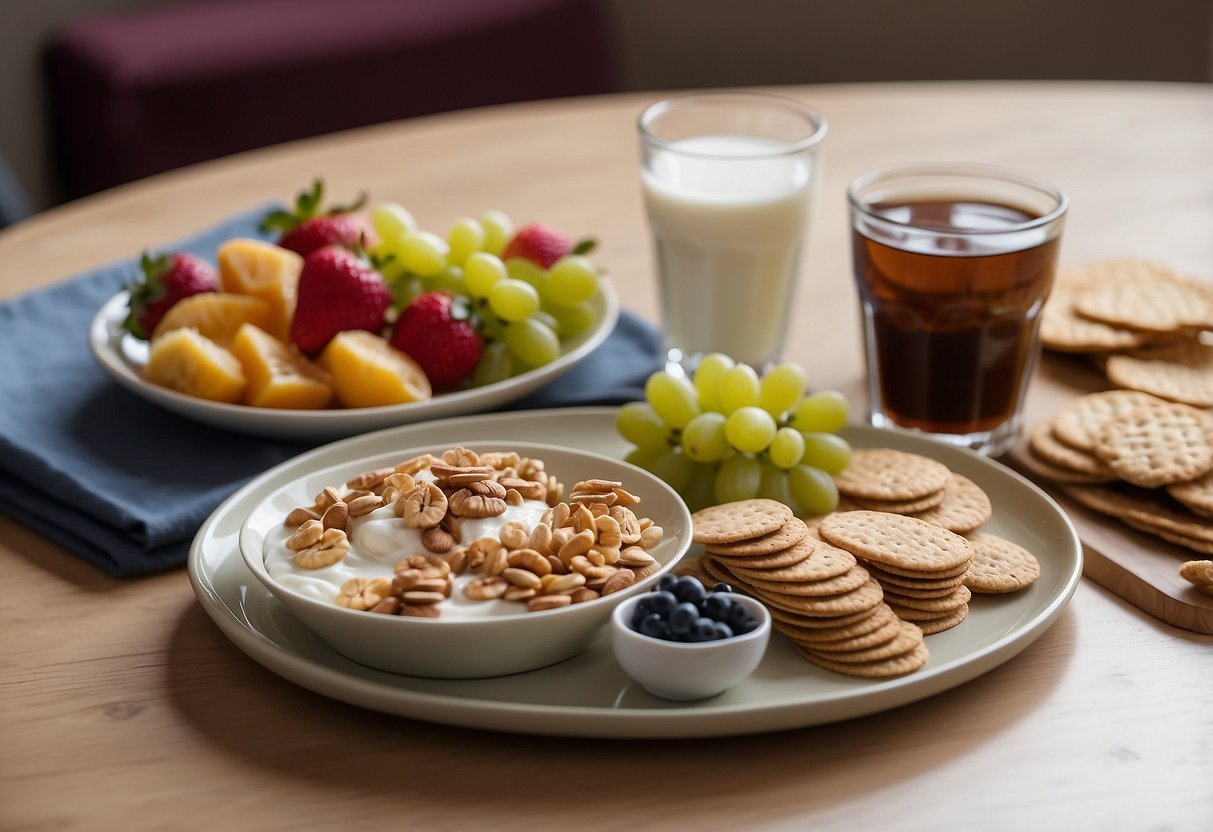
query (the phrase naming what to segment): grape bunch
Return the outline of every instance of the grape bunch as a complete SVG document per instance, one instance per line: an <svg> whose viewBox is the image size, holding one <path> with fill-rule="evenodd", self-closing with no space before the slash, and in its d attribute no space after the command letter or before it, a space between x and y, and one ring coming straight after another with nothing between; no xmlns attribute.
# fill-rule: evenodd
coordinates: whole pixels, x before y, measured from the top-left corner
<svg viewBox="0 0 1213 832"><path fill-rule="evenodd" d="M487 211L478 218L465 217L454 223L446 238L419 228L409 210L394 202L382 202L372 207L369 218L379 240L371 251L393 291L395 307L402 308L429 291L442 290L467 298L485 347L470 380L473 387L489 384L556 360L562 352L562 341L582 335L600 322L592 300L599 288L600 272L585 255L592 247L592 240L575 245L565 234L540 222L516 231L510 217L498 210Z"/></svg>
<svg viewBox="0 0 1213 832"><path fill-rule="evenodd" d="M839 497L833 478L849 464L853 449L837 432L848 422L849 406L842 394L830 390L807 394L804 369L791 362L779 364L760 377L752 367L715 352L703 358L691 378L664 370L651 374L645 385L645 401L625 403L616 417L618 434L635 446L625 459L659 476L682 496L692 509L760 496L786 503L799 517L815 516L835 510Z"/></svg>

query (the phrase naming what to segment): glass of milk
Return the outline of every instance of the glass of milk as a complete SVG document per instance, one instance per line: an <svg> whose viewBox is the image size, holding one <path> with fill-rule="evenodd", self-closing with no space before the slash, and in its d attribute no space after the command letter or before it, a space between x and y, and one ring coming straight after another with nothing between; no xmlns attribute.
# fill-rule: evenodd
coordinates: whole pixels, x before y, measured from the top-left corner
<svg viewBox="0 0 1213 832"><path fill-rule="evenodd" d="M780 360L795 293L803 240L808 229L826 123L819 114L795 100L762 93L712 92L677 96L650 105L638 119L643 158L642 181L648 218L654 238L663 331L668 364L690 372L705 353L721 352L760 371Z"/></svg>

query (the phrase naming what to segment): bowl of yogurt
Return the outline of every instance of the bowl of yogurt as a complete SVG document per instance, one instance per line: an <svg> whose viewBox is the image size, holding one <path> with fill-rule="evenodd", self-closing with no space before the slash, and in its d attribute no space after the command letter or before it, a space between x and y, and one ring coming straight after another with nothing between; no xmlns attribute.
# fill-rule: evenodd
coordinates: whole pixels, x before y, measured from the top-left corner
<svg viewBox="0 0 1213 832"><path fill-rule="evenodd" d="M544 667L577 655L606 631L614 607L626 599L648 590L684 556L691 543L692 522L684 501L658 477L620 460L571 448L506 440L477 440L404 449L328 466L293 479L266 496L250 512L240 530L241 555L250 572L292 614L338 652L356 662L393 673L434 678L476 678L507 675Z"/></svg>

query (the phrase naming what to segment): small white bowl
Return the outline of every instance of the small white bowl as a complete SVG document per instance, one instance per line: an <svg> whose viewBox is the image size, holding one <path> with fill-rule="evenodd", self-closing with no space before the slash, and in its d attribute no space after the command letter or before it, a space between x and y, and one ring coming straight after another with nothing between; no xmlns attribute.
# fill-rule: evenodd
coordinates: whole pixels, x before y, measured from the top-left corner
<svg viewBox="0 0 1213 832"><path fill-rule="evenodd" d="M653 695L666 699L688 701L708 698L719 694L749 676L760 664L768 644L771 628L771 616L762 604L750 597L736 593L732 600L743 605L759 624L753 631L725 639L694 643L670 641L645 635L629 627L635 607L644 595L634 595L614 608L611 625L611 640L615 656L624 671Z"/></svg>
<svg viewBox="0 0 1213 832"><path fill-rule="evenodd" d="M574 656L590 645L607 627L612 609L627 598L647 591L684 556L691 543L692 523L685 502L656 476L620 460L570 448L508 440L471 440L412 448L356 459L302 476L277 489L255 506L243 523L240 535L241 554L250 571L290 612L337 651L355 661L380 670L414 676L454 679L500 676L541 668ZM655 573L623 590L601 598L543 612L528 612L522 603L494 602L455 604L438 618L414 618L352 610L335 604L335 589L329 598L282 585L266 568L266 554L286 537L283 520L292 507L310 504L325 485L339 485L358 473L390 465L424 453L438 454L458 443L477 451L516 451L523 456L540 459L569 488L578 481L595 478L619 481L642 501L633 510L664 528L663 540L649 552L661 566Z"/></svg>

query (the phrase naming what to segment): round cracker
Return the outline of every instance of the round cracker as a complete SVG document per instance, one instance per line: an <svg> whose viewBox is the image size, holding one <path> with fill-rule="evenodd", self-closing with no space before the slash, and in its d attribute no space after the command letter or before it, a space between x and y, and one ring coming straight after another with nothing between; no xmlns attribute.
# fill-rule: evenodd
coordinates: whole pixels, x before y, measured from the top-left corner
<svg viewBox="0 0 1213 832"><path fill-rule="evenodd" d="M835 479L839 493L855 499L907 501L925 497L944 488L951 477L951 471L940 462L921 455L885 448L863 448L855 450L848 465Z"/></svg>
<svg viewBox="0 0 1213 832"><path fill-rule="evenodd" d="M836 577L846 573L856 566L856 559L851 553L822 542L806 539L795 545L794 549L802 551L805 555L790 565L773 569L755 570L733 563L729 565L730 572L746 579L755 578L767 582L812 582Z"/></svg>
<svg viewBox="0 0 1213 832"><path fill-rule="evenodd" d="M795 647L804 659L821 668L850 676L865 678L892 678L909 674L924 666L929 657L929 650L923 642L909 652L897 657L866 662L839 662L799 644Z"/></svg>
<svg viewBox="0 0 1213 832"><path fill-rule="evenodd" d="M1213 518L1213 471L1190 481L1167 485L1166 490L1169 495L1195 513L1203 516Z"/></svg>
<svg viewBox="0 0 1213 832"><path fill-rule="evenodd" d="M1190 328L1213 329L1213 307L1208 289L1199 282L1181 277L1168 267L1144 262L1136 270L1116 275L1108 275L1088 285L1074 300L1074 309L1080 316L1114 326L1155 333L1168 333Z"/></svg>
<svg viewBox="0 0 1213 832"><path fill-rule="evenodd" d="M765 603L789 611L814 616L833 616L844 615L870 609L883 601L883 592L876 581L870 579L866 584L854 590L836 595L826 596L807 596L789 595L751 587L755 596Z"/></svg>
<svg viewBox="0 0 1213 832"><path fill-rule="evenodd" d="M954 474L945 489L945 499L939 505L913 515L917 518L957 533L964 533L974 530L990 519L993 509L988 495L975 483L964 475Z"/></svg>
<svg viewBox="0 0 1213 832"><path fill-rule="evenodd" d="M784 550L798 543L808 535L808 528L804 521L794 515L778 529L762 536L732 543L724 543L705 546L710 553L734 557L761 556Z"/></svg>
<svg viewBox="0 0 1213 832"><path fill-rule="evenodd" d="M848 624L824 626L820 623L823 619L816 619L811 626L790 619L795 617L784 612L785 619L772 615L773 625L782 632L804 643L824 644L847 641L868 635L900 620L886 604L877 604L862 619Z"/></svg>
<svg viewBox="0 0 1213 832"><path fill-rule="evenodd" d="M901 621L890 611L888 620L865 633L840 639L824 640L817 637L820 631L807 628L796 628L790 625L776 623L774 626L791 639L821 653L830 653L862 650L890 643L901 633Z"/></svg>
<svg viewBox="0 0 1213 832"><path fill-rule="evenodd" d="M965 585L974 592L998 594L1021 590L1035 582L1040 577L1040 566L1037 558L1024 547L993 534L977 531L966 536L974 544L975 556L964 578Z"/></svg>
<svg viewBox="0 0 1213 832"><path fill-rule="evenodd" d="M946 498L946 488L918 499L905 501L854 499L857 508L903 514L911 514L929 509L939 505Z"/></svg>
<svg viewBox="0 0 1213 832"><path fill-rule="evenodd" d="M971 591L963 584L945 597L927 599L906 597L887 592L885 594L886 601L895 611L901 609L908 609L931 614L935 616L946 612L950 612L968 603L971 599Z"/></svg>
<svg viewBox="0 0 1213 832"><path fill-rule="evenodd" d="M830 631L861 623L867 620L870 616L883 614L882 609L887 609L888 613L893 614L882 601L872 607L841 615L808 615L770 605L768 609L773 619L804 628L820 629Z"/></svg>
<svg viewBox="0 0 1213 832"><path fill-rule="evenodd" d="M1142 489L1117 488L1105 486L1075 486L1064 486L1064 492L1077 502L1092 510L1143 526L1150 531L1165 531L1169 533L1199 540L1213 542L1213 523L1188 512L1179 510L1170 505L1157 493Z"/></svg>
<svg viewBox="0 0 1213 832"><path fill-rule="evenodd" d="M963 583L967 566L954 570L949 570L949 574L945 576L935 576L935 573L915 573L911 575L905 575L892 572L868 561L865 566L872 576L882 583L901 588L932 590L953 589Z"/></svg>
<svg viewBox="0 0 1213 832"><path fill-rule="evenodd" d="M1081 396L1057 412L1052 421L1053 431L1057 439L1074 448L1093 453L1102 426L1107 420L1144 404L1161 401L1156 397L1137 391L1111 390Z"/></svg>
<svg viewBox="0 0 1213 832"><path fill-rule="evenodd" d="M1108 466L1092 453L1074 448L1058 440L1050 422L1041 422L1032 429L1029 440L1029 446L1031 453L1048 464L1064 469L1068 472L1085 475L1089 481L1113 481L1119 478Z"/></svg>
<svg viewBox="0 0 1213 832"><path fill-rule="evenodd" d="M1070 283L1062 280L1060 273L1040 316L1040 340L1045 348L1059 352L1098 352L1131 349L1146 343L1151 336L1145 333L1114 326L1084 318L1078 315L1074 305L1077 298L1085 289L1087 282Z"/></svg>
<svg viewBox="0 0 1213 832"><path fill-rule="evenodd" d="M1146 392L1164 399L1204 408L1213 407L1213 346L1194 339L1185 339L1176 343L1140 350L1127 354L1110 356L1105 366L1105 371L1110 382L1120 387Z"/></svg>
<svg viewBox="0 0 1213 832"><path fill-rule="evenodd" d="M805 644L806 649L819 654L825 652L829 653L829 658L834 661L850 663L864 663L904 655L922 644L923 633L917 626L905 621L897 621L896 626L897 632L891 640L878 644L851 650L822 651L817 644Z"/></svg>
<svg viewBox="0 0 1213 832"><path fill-rule="evenodd" d="M923 632L924 636L932 635L952 628L963 622L967 617L970 607L966 605L945 616L934 619L914 622Z"/></svg>
<svg viewBox="0 0 1213 832"><path fill-rule="evenodd" d="M825 519L819 529L823 537L832 544L877 565L926 572L935 572L966 567L973 554L972 545L962 537L939 526L914 517L863 510L831 515Z"/></svg>
<svg viewBox="0 0 1213 832"><path fill-rule="evenodd" d="M1213 418L1207 413L1187 405L1157 400L1105 420L1093 452L1124 480L1142 487L1149 488L1196 479L1213 469Z"/></svg>
<svg viewBox="0 0 1213 832"><path fill-rule="evenodd" d="M793 516L792 510L786 505L775 500L760 498L755 498L703 508L693 514L693 542L712 545L730 543L763 536L776 531L790 521Z"/></svg>
<svg viewBox="0 0 1213 832"><path fill-rule="evenodd" d="M827 579L808 581L769 581L742 574L736 575L740 579L746 581L748 585L756 589L789 595L810 596L821 596L836 595L858 589L867 583L871 577L867 570L860 566L856 565L843 574ZM729 570L735 574L737 570Z"/></svg>

